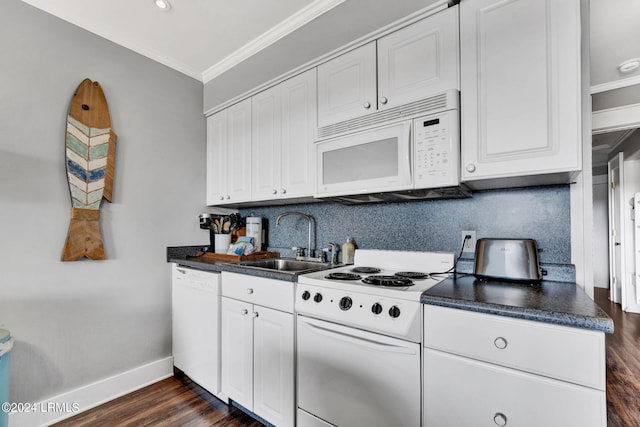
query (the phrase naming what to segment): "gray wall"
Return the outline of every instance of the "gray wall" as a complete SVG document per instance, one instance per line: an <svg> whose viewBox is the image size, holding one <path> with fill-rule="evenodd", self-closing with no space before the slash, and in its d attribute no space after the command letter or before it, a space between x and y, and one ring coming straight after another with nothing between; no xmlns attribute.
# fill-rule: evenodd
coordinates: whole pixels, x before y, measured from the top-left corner
<svg viewBox="0 0 640 427"><path fill-rule="evenodd" d="M437 0L397 0L389 1L349 0L339 5L270 46L248 58L236 66L205 84L204 91L204 108L205 112L229 100L301 66L383 27L433 4Z"/></svg>
<svg viewBox="0 0 640 427"><path fill-rule="evenodd" d="M534 238L542 250L539 262L563 264L571 264L570 207L569 185L475 192L472 198L447 200L348 206L332 203L313 204L244 209L240 211L243 216L264 216L268 225L268 243L270 247L281 252L285 256L292 256L291 246L307 246L307 222L291 215L282 219L279 226L275 228L275 218L282 212L293 210L312 215L317 219L317 248L325 247L328 242L342 243L349 237L355 237L358 248L368 248L398 250L418 250L460 252L461 230L476 230L477 237Z"/></svg>
<svg viewBox="0 0 640 427"><path fill-rule="evenodd" d="M205 121L202 114L202 84L188 77L40 11L18 0L3 0L0 16L0 277L0 325L9 329L17 340L12 354L11 400L15 402L37 401L171 355L170 302L170 268L165 259L166 245L190 244L201 236L196 217L203 210L205 175ZM59 261L69 222L70 200L65 172L64 149L65 122L68 105L75 88L86 76L101 83L110 107L113 127L118 136L113 204L102 203L101 218L107 261Z"/></svg>

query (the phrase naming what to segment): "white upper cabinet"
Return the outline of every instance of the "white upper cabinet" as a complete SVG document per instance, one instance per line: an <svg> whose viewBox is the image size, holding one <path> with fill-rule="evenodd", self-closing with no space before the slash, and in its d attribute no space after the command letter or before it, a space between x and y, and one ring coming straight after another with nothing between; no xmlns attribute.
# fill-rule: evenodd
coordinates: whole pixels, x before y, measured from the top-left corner
<svg viewBox="0 0 640 427"><path fill-rule="evenodd" d="M251 101L247 99L236 104L207 118L207 205L216 205L249 201L251 197L250 177L251 173L250 165L251 147Z"/></svg>
<svg viewBox="0 0 640 427"><path fill-rule="evenodd" d="M446 90L459 88L459 70L458 6L454 6L356 49L318 66L318 126L321 127L362 116L374 112L395 107L433 95Z"/></svg>
<svg viewBox="0 0 640 427"><path fill-rule="evenodd" d="M462 179L475 188L484 188L487 179L529 176L528 180L512 181L517 184L546 184L569 179L566 173L581 170L581 65L580 0L467 0L460 3L461 64Z"/></svg>
<svg viewBox="0 0 640 427"><path fill-rule="evenodd" d="M315 175L313 169L313 144L316 126L316 77L315 68L285 81L252 97L252 197L254 201L308 196L312 195Z"/></svg>
<svg viewBox="0 0 640 427"><path fill-rule="evenodd" d="M223 110L207 118L207 146L206 157L207 161L206 176L206 201L208 205L212 205L224 202L227 193L227 179L226 175L227 159L226 129L227 127L227 111Z"/></svg>
<svg viewBox="0 0 640 427"><path fill-rule="evenodd" d="M281 172L281 197L286 198L309 196L313 195L315 184L315 150L314 143L317 126L317 95L316 70L313 69L281 83Z"/></svg>
<svg viewBox="0 0 640 427"><path fill-rule="evenodd" d="M281 114L280 107L280 86L275 86L252 97L252 128L253 138L251 146L252 154L252 194L255 199L266 199L278 197L280 186L280 129Z"/></svg>
<svg viewBox="0 0 640 427"><path fill-rule="evenodd" d="M376 111L376 49L375 42L371 42L363 46L322 64L317 67L318 77L318 127L351 119L371 112Z"/></svg>
<svg viewBox="0 0 640 427"><path fill-rule="evenodd" d="M459 31L458 6L455 6L400 30L378 40L377 44L378 56L378 109L391 108L424 98L430 95L459 88Z"/></svg>

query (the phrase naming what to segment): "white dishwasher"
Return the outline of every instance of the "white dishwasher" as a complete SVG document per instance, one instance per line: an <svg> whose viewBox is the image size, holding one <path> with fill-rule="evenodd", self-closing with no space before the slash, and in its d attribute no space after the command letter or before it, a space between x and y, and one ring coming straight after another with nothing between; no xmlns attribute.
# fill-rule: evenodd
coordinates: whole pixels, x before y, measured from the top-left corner
<svg viewBox="0 0 640 427"><path fill-rule="evenodd" d="M173 264L172 275L172 350L174 362L174 366L182 371L195 382L219 398L226 401L226 397L221 395L220 370L220 273L203 271L185 267L181 265Z"/></svg>

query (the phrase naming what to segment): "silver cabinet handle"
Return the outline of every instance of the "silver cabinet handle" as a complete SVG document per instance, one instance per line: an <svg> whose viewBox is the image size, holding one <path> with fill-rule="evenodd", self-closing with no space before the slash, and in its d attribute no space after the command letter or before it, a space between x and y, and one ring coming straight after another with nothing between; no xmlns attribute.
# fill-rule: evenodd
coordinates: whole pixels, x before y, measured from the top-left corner
<svg viewBox="0 0 640 427"><path fill-rule="evenodd" d="M224 196L221 195L219 199L222 200L224 200Z"/></svg>
<svg viewBox="0 0 640 427"><path fill-rule="evenodd" d="M286 189L282 188L284 189L281 189L281 194L286 194Z"/></svg>
<svg viewBox="0 0 640 427"><path fill-rule="evenodd" d="M380 103L384 105L385 104L387 104L388 100L386 97L381 97L380 99Z"/></svg>
<svg viewBox="0 0 640 427"><path fill-rule="evenodd" d="M507 425L507 418L504 414L500 413L496 413L494 416L494 423L499 426L501 426L503 427Z"/></svg>
<svg viewBox="0 0 640 427"><path fill-rule="evenodd" d="M247 294L253 294L254 292L255 291L251 288L248 288L247 290Z"/></svg>
<svg viewBox="0 0 640 427"><path fill-rule="evenodd" d="M277 190L275 189L274 189L272 190L272 194L275 194L273 195L277 194Z"/></svg>
<svg viewBox="0 0 640 427"><path fill-rule="evenodd" d="M246 315L248 314L248 310L246 309L242 309L241 313L242 315Z"/></svg>
<svg viewBox="0 0 640 427"><path fill-rule="evenodd" d="M227 195L226 198L228 200L231 198L230 195Z"/></svg>
<svg viewBox="0 0 640 427"><path fill-rule="evenodd" d="M500 349L504 349L507 347L508 343L506 339L502 337L498 337L494 340L494 344L496 348Z"/></svg>
<svg viewBox="0 0 640 427"><path fill-rule="evenodd" d="M365 109L369 109L371 106L372 105L368 102L364 102L363 106Z"/></svg>
<svg viewBox="0 0 640 427"><path fill-rule="evenodd" d="M255 319L256 318L259 316L259 313L257 312L253 312L252 315Z"/></svg>
<svg viewBox="0 0 640 427"><path fill-rule="evenodd" d="M473 164L467 164L466 167L466 171L471 173L475 172L476 168L477 167Z"/></svg>

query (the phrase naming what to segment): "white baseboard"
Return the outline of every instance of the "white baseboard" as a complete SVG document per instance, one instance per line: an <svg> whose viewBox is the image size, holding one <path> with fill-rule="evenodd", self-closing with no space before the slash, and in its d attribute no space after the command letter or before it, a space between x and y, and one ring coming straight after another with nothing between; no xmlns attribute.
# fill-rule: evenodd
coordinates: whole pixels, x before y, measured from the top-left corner
<svg viewBox="0 0 640 427"><path fill-rule="evenodd" d="M50 398L40 402L32 403L29 412L13 412L9 414L8 427L23 427L46 426L62 420L131 392L169 377L173 375L173 357L167 357L113 376Z"/></svg>

